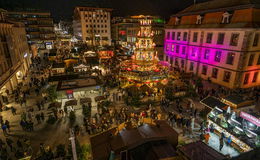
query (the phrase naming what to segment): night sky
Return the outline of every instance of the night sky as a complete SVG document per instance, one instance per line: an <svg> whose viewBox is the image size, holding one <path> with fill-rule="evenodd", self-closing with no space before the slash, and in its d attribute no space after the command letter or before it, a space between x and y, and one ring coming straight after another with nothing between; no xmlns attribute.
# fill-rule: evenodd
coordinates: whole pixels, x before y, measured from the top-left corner
<svg viewBox="0 0 260 160"><path fill-rule="evenodd" d="M42 10L51 12L56 21L62 19L72 19L73 9L76 6L86 6L105 7L114 8L113 16L119 16L117 15L123 16L141 14L157 15L161 16L166 19L171 15L181 10L194 3L194 0L0 0L0 8L8 9L11 10L15 10L27 8L34 8ZM197 0L197 2L202 2L207 0Z"/></svg>

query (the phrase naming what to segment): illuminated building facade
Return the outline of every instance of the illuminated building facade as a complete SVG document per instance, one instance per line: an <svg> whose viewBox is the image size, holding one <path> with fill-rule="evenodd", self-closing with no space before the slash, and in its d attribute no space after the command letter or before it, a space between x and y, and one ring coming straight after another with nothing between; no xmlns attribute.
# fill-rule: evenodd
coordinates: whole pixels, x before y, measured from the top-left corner
<svg viewBox="0 0 260 160"><path fill-rule="evenodd" d="M104 45L111 45L111 24L110 26L111 13L112 9L107 8L103 8L83 7L76 7L74 10L73 29L74 35L77 39L82 41L89 45L93 46Z"/></svg>
<svg viewBox="0 0 260 160"><path fill-rule="evenodd" d="M27 34L26 34L29 45L34 45L38 48L43 49L51 49L54 47L54 43L56 39L56 34L55 36L54 29L53 18L51 17L51 13L47 12L33 12L29 11L19 12L13 12L9 11L7 14L8 18L13 21L18 21L24 23L26 31Z"/></svg>
<svg viewBox="0 0 260 160"><path fill-rule="evenodd" d="M25 29L23 24L18 22L14 23L9 21L6 17L6 11L0 9L0 107L3 106L3 103L6 102L6 97L8 97L7 92L11 93L15 88L19 82L21 82L24 76L28 70L30 63L30 55L28 45L26 38L26 34Z"/></svg>
<svg viewBox="0 0 260 160"><path fill-rule="evenodd" d="M229 88L245 88L254 87L260 85L260 78L259 74L260 66L260 44L259 40L260 31L259 27L260 22L259 18L260 12L260 1L244 0L214 0L207 2L193 5L172 16L165 30L165 42L164 47L165 55L164 60L168 61L174 68L178 68L182 71L195 74L204 79L209 79L213 82Z"/></svg>
<svg viewBox="0 0 260 160"><path fill-rule="evenodd" d="M132 56L132 60L128 60L124 61L121 65L121 70L119 75L123 84L127 84L125 85L132 84L137 84L139 87L145 84L151 87L155 86L155 84L160 83L166 83L167 81L167 74L166 70L168 67L161 65L157 56L157 53L154 48L155 47L155 43L153 41L154 32L152 30L152 21L153 20L148 17L144 17L144 19L139 20L140 22L140 29L138 33L137 34L137 39L136 41L134 55Z"/></svg>

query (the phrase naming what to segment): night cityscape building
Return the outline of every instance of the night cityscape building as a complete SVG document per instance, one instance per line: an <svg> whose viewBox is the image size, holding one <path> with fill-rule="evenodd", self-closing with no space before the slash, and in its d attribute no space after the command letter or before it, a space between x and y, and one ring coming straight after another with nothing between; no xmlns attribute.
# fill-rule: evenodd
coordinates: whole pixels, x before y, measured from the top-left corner
<svg viewBox="0 0 260 160"><path fill-rule="evenodd" d="M27 40L30 46L35 44L37 48L44 49L51 49L54 47L54 43L56 39L56 36L54 32L54 26L53 19L50 12L29 11L9 11L8 10L7 15L10 20L16 21L23 22L25 26L27 35Z"/></svg>
<svg viewBox="0 0 260 160"><path fill-rule="evenodd" d="M213 82L229 88L246 88L259 86L260 82L259 71L260 58L259 51L260 46L259 39L259 20L258 15L260 11L259 6L260 1L244 0L223 1L221 0L214 0L193 5L176 14L172 15L165 30L165 60L169 62L174 67L186 72L195 74L204 79L208 79Z"/></svg>
<svg viewBox="0 0 260 160"><path fill-rule="evenodd" d="M130 1L114 0L36 0L24 0L20 3L15 0L0 0L0 39L0 160L56 160L60 159L75 160L223 160L259 160L260 136L260 41L260 0L188 0L184 1L160 0L134 0ZM173 13L171 17L163 16L168 12Z"/></svg>
<svg viewBox="0 0 260 160"><path fill-rule="evenodd" d="M30 57L31 55L27 44L25 28L23 23L17 22L13 22L9 21L8 17L6 17L7 11L1 9L0 12L0 40L1 38L0 47L0 102L0 107L2 107L4 102L6 102L6 98L8 93L12 93L19 83L23 81L23 77L26 75L30 65Z"/></svg>
<svg viewBox="0 0 260 160"><path fill-rule="evenodd" d="M111 45L111 13L112 9L106 8L83 7L82 7L75 7L74 11L73 24L73 30L74 34L77 39L82 41L88 45L94 46L101 45Z"/></svg>

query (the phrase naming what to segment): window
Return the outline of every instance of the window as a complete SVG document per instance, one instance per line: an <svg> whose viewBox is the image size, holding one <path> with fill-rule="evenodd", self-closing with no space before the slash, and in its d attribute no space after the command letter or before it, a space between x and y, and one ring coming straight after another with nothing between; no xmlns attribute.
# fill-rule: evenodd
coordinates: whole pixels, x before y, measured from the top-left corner
<svg viewBox="0 0 260 160"><path fill-rule="evenodd" d="M255 33L253 44L253 46L258 46L259 37L259 33Z"/></svg>
<svg viewBox="0 0 260 160"><path fill-rule="evenodd" d="M196 56L197 52L197 48L193 47L191 52L191 56L194 57Z"/></svg>
<svg viewBox="0 0 260 160"><path fill-rule="evenodd" d="M221 58L221 53L223 52L219 51L216 51L214 61L216 62L220 62Z"/></svg>
<svg viewBox="0 0 260 160"><path fill-rule="evenodd" d="M252 83L256 82L258 77L258 72L255 72L252 80Z"/></svg>
<svg viewBox="0 0 260 160"><path fill-rule="evenodd" d="M212 78L216 78L217 80L218 73L218 69L216 68L212 68Z"/></svg>
<svg viewBox="0 0 260 160"><path fill-rule="evenodd" d="M222 19L222 23L230 23L230 18L232 14L231 14L227 12L225 12L224 14L223 12Z"/></svg>
<svg viewBox="0 0 260 160"><path fill-rule="evenodd" d="M172 32L172 40L175 40L175 32Z"/></svg>
<svg viewBox="0 0 260 160"><path fill-rule="evenodd" d="M166 60L167 62L169 57L167 56L166 56Z"/></svg>
<svg viewBox="0 0 260 160"><path fill-rule="evenodd" d="M209 45L212 41L213 33L207 33L207 36L206 43L209 43Z"/></svg>
<svg viewBox="0 0 260 160"><path fill-rule="evenodd" d="M171 51L174 52L175 47L174 46L176 45L173 44L171 48Z"/></svg>
<svg viewBox="0 0 260 160"><path fill-rule="evenodd" d="M179 53L180 47L179 45L176 45L176 53Z"/></svg>
<svg viewBox="0 0 260 160"><path fill-rule="evenodd" d="M173 58L174 57L170 58L170 64L173 64Z"/></svg>
<svg viewBox="0 0 260 160"><path fill-rule="evenodd" d="M182 58L181 63L181 68L184 68L184 60Z"/></svg>
<svg viewBox="0 0 260 160"><path fill-rule="evenodd" d="M204 65L202 67L202 74L205 75L207 74L207 67L208 66Z"/></svg>
<svg viewBox="0 0 260 160"><path fill-rule="evenodd" d="M178 58L175 58L175 66L176 66L180 65L178 63Z"/></svg>
<svg viewBox="0 0 260 160"><path fill-rule="evenodd" d="M257 65L260 65L260 54L258 57Z"/></svg>
<svg viewBox="0 0 260 160"><path fill-rule="evenodd" d="M183 41L187 41L188 33L186 32L184 32L183 37Z"/></svg>
<svg viewBox="0 0 260 160"><path fill-rule="evenodd" d="M197 16L196 24L201 24L202 22L202 18L204 18L200 15Z"/></svg>
<svg viewBox="0 0 260 160"><path fill-rule="evenodd" d="M204 59L208 60L209 58L209 54L210 50L209 49L205 49L204 58Z"/></svg>
<svg viewBox="0 0 260 160"><path fill-rule="evenodd" d="M248 66L252 66L253 64L254 56L256 55L252 54L251 54L248 61Z"/></svg>
<svg viewBox="0 0 260 160"><path fill-rule="evenodd" d="M229 82L230 80L231 74L232 73L228 71L224 71L224 75L223 80L225 82Z"/></svg>
<svg viewBox="0 0 260 160"><path fill-rule="evenodd" d="M239 34L237 33L231 35L230 45L233 46L237 46L238 44Z"/></svg>
<svg viewBox="0 0 260 160"><path fill-rule="evenodd" d="M194 32L193 35L193 42L197 42L198 36L198 32Z"/></svg>
<svg viewBox="0 0 260 160"><path fill-rule="evenodd" d="M249 76L251 74L247 73L246 72L244 80L244 84L248 84Z"/></svg>
<svg viewBox="0 0 260 160"><path fill-rule="evenodd" d="M177 32L177 40L181 40L181 32Z"/></svg>
<svg viewBox="0 0 260 160"><path fill-rule="evenodd" d="M167 32L167 38L169 41L170 37L170 32Z"/></svg>
<svg viewBox="0 0 260 160"><path fill-rule="evenodd" d="M182 46L182 54L185 55L186 53L186 46Z"/></svg>
<svg viewBox="0 0 260 160"><path fill-rule="evenodd" d="M167 44L166 47L166 51L169 51L170 48L170 44Z"/></svg>
<svg viewBox="0 0 260 160"><path fill-rule="evenodd" d="M227 56L227 59L226 64L228 64L233 65L235 54L231 52L229 52Z"/></svg>
<svg viewBox="0 0 260 160"><path fill-rule="evenodd" d="M223 45L224 43L225 33L219 33L218 35L217 44L219 45Z"/></svg>
<svg viewBox="0 0 260 160"><path fill-rule="evenodd" d="M190 62L190 66L189 70L192 71L193 71L194 65L194 63L192 62Z"/></svg>

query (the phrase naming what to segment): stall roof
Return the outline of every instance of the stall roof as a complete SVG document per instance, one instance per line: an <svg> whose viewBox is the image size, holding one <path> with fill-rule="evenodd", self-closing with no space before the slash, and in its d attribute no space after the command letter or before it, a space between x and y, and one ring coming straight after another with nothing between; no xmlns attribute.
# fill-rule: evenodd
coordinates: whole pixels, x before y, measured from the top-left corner
<svg viewBox="0 0 260 160"><path fill-rule="evenodd" d="M120 133L115 135L116 128L112 129L95 136L90 138L90 140L92 148L92 152L95 160L99 160L108 159L111 150L112 150L118 155L122 151L133 151L139 146L151 141L166 140L172 144L172 146L176 147L173 143L177 143L175 145L177 145L178 133L174 130L164 121L157 121L158 126L154 125L150 125L146 124L137 128L133 129L125 129L119 132ZM156 151L156 152L160 152L161 149ZM172 142L175 141L177 142Z"/></svg>
<svg viewBox="0 0 260 160"><path fill-rule="evenodd" d="M200 101L201 104L202 102L202 104L207 106L208 107L212 109L216 107L221 108L226 107L224 106L228 106L226 104L221 102L220 100L215 97L211 96L210 96L208 97L207 97Z"/></svg>
<svg viewBox="0 0 260 160"><path fill-rule="evenodd" d="M65 63L53 63L52 66L52 68L65 68Z"/></svg>
<svg viewBox="0 0 260 160"><path fill-rule="evenodd" d="M242 103L246 101L247 100L244 100L242 96L236 95L230 95L224 98L224 99L232 103L237 105Z"/></svg>
<svg viewBox="0 0 260 160"><path fill-rule="evenodd" d="M226 157L220 153L216 151L207 145L203 142L202 141L198 141L196 142L195 142L182 146L179 150L184 156L191 160L199 160L203 159L208 160L222 160L226 159Z"/></svg>
<svg viewBox="0 0 260 160"><path fill-rule="evenodd" d="M80 104L89 103L93 102L92 101L91 98L80 98Z"/></svg>
<svg viewBox="0 0 260 160"><path fill-rule="evenodd" d="M77 105L77 100L70 100L66 102L65 101L65 106L73 106Z"/></svg>

